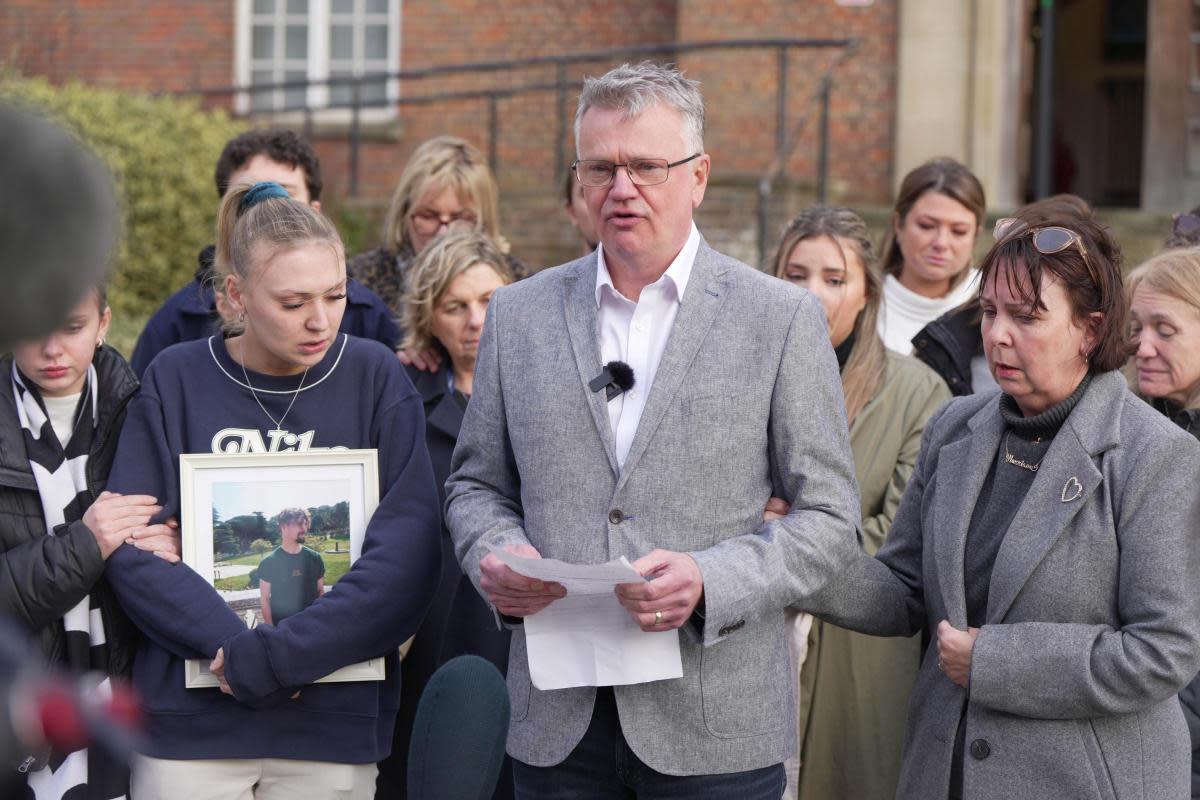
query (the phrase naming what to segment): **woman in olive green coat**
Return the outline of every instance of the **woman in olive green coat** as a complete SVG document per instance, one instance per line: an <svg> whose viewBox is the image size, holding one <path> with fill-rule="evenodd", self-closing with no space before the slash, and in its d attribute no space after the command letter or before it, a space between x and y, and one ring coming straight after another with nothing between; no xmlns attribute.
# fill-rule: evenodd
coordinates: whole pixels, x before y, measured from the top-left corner
<svg viewBox="0 0 1200 800"><path fill-rule="evenodd" d="M882 280L863 221L851 211L817 206L799 214L784 233L775 262L776 275L813 291L823 302L841 372L861 502L865 549L873 555L884 541L917 458L924 424L938 406L952 396L940 376L914 359L888 351L877 333ZM789 764L788 796L803 800L890 800L895 797L908 699L920 661L920 639L884 639L853 633L802 614L794 614L792 652L800 669L799 764Z"/></svg>

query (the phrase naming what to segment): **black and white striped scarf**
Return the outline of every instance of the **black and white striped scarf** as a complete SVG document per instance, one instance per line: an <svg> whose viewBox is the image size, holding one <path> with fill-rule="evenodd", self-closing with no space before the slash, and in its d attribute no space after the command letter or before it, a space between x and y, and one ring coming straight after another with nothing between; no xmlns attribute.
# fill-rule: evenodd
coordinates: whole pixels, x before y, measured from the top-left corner
<svg viewBox="0 0 1200 800"><path fill-rule="evenodd" d="M26 451L42 505L47 535L53 536L59 527L81 519L93 499L87 481L87 461L94 441L98 419L98 382L95 366L90 366L79 404L75 412L73 430L64 448L55 432L37 386L23 377L13 363L14 393ZM121 798L127 793L121 777L102 764L95 764L86 750L68 754L54 753L46 767L28 776L29 787L36 799ZM99 673L103 676L108 666L108 646L100 600L94 591L65 614L62 623L65 634L64 667L74 674ZM100 692L108 690L107 677L98 682Z"/></svg>

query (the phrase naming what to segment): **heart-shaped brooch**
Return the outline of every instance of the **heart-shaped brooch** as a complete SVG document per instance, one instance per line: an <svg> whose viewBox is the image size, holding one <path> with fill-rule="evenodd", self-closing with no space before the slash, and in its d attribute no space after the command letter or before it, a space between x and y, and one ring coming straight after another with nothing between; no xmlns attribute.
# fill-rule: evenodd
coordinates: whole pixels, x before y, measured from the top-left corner
<svg viewBox="0 0 1200 800"><path fill-rule="evenodd" d="M1082 485L1076 477L1071 476L1065 484L1062 491L1061 500L1064 503L1070 502L1079 499L1083 493L1083 489Z"/></svg>

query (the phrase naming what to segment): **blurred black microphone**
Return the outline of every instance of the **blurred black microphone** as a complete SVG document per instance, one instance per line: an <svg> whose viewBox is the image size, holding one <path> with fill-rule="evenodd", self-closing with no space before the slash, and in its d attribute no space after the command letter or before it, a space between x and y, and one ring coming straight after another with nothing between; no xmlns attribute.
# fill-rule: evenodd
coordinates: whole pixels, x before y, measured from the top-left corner
<svg viewBox="0 0 1200 800"><path fill-rule="evenodd" d="M610 401L619 394L626 392L634 386L635 381L633 369L623 361L610 361L604 367L601 373L589 382L589 388L594 392L598 392L603 388L606 392L606 399Z"/></svg>
<svg viewBox="0 0 1200 800"><path fill-rule="evenodd" d="M105 167L65 130L36 113L0 98L0 128L4 146L0 154L0 277L6 290L0 296L0 350L16 340L40 337L59 327L87 289L98 285L108 265L109 254L116 239L119 217L113 181Z"/></svg>
<svg viewBox="0 0 1200 800"><path fill-rule="evenodd" d="M463 655L450 660L434 673L421 696L415 717L408 759L407 786L409 800L489 800L493 795L504 757L510 717L510 701L506 685L498 670L488 661L476 655Z"/></svg>

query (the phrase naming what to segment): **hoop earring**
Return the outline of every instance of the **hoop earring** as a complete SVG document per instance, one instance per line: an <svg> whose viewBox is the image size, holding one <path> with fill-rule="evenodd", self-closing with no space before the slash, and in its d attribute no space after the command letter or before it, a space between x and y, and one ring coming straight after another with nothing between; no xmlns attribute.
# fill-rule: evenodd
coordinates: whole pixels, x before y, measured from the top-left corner
<svg viewBox="0 0 1200 800"><path fill-rule="evenodd" d="M97 341L96 347L99 348L103 347L104 343L104 339L103 337L99 337Z"/></svg>

